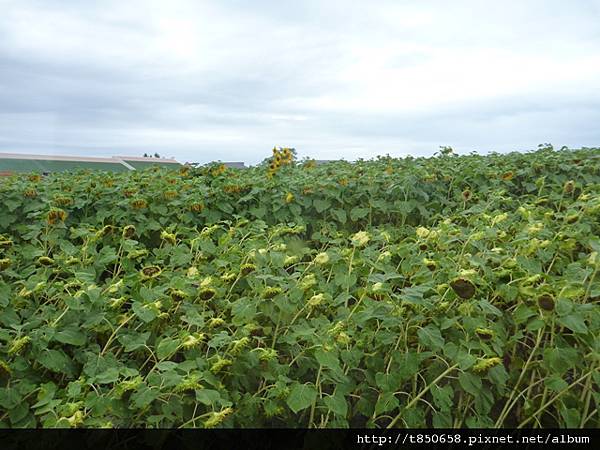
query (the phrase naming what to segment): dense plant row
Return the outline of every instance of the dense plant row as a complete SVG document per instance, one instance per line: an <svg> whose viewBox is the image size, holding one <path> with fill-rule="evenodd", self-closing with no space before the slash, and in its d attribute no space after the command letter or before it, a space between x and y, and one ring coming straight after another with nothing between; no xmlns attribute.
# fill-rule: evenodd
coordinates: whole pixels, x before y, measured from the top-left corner
<svg viewBox="0 0 600 450"><path fill-rule="evenodd" d="M600 342L599 284L600 150L557 151L545 148L529 154L393 159L315 165L310 162L237 171L217 166L173 172L162 170L120 174L86 173L11 177L0 181L0 423L11 427L237 426L384 427L599 426Z"/></svg>

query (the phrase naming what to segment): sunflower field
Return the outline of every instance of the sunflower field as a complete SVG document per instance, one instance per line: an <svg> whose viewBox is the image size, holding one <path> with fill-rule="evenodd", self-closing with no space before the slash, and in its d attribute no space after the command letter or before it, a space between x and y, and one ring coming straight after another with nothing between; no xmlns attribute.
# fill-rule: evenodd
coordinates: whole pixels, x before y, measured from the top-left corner
<svg viewBox="0 0 600 450"><path fill-rule="evenodd" d="M0 179L0 427L600 427L600 149L558 150L543 145L536 152L455 156L445 151L432 158L391 158L322 164L294 161L292 153L275 154L269 163L242 171L215 164L204 168L160 169L124 173L86 172L12 176Z"/></svg>

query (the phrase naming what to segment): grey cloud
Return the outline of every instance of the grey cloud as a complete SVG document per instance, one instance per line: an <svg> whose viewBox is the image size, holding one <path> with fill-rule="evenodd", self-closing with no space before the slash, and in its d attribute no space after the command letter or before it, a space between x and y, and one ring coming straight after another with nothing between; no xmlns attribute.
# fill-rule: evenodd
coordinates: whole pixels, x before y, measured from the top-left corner
<svg viewBox="0 0 600 450"><path fill-rule="evenodd" d="M446 21L436 10L442 2L421 2L408 8L393 1L364 2L246 2L231 0L215 3L175 2L168 8L164 2L87 3L58 1L10 1L0 24L0 151L106 154L156 152L185 160L240 159L253 164L263 159L273 145L293 145L302 155L321 159L371 157L378 153L427 155L437 151L439 145L452 145L461 151L528 149L548 140L558 145L599 145L600 98L599 64L593 65L600 48L597 22L600 12L598 1L581 1L576 8L557 1L504 3L456 2ZM518 83L504 94L482 98L468 94L451 102L438 101L420 109L387 101L385 92L405 85L427 93L418 76L404 79L403 69L422 71L423 84L444 80L444 67L432 78L430 62L445 55L484 54L487 50L509 55L536 56L556 64L577 57L590 63L591 74L569 79L569 73L554 74L541 66L535 78L523 72L524 80L552 80L543 89L532 83L530 92L521 92ZM365 92L381 85L381 103L373 102ZM178 40L178 27L190 21L194 26ZM477 60L468 59L464 74L479 69ZM54 17L67 33L43 21ZM485 83L479 90L495 90L493 80ZM39 21L40 35L35 33L36 24L25 20Z"/></svg>

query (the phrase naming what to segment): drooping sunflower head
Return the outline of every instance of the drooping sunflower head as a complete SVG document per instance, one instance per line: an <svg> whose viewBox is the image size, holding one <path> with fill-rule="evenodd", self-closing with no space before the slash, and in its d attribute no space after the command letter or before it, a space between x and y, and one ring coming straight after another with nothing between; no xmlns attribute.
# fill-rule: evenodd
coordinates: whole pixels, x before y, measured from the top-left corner
<svg viewBox="0 0 600 450"><path fill-rule="evenodd" d="M69 206L73 204L73 199L69 197L63 196L58 196L54 198L54 204L60 207L64 207Z"/></svg>
<svg viewBox="0 0 600 450"><path fill-rule="evenodd" d="M511 171L507 171L509 172L505 172L502 176L502 179L505 181L509 181L513 179L514 175L515 174Z"/></svg>
<svg viewBox="0 0 600 450"><path fill-rule="evenodd" d="M31 342L31 338L28 336L24 336L13 340L8 350L8 354L11 355L16 355L20 354L25 347Z"/></svg>
<svg viewBox="0 0 600 450"><path fill-rule="evenodd" d="M475 295L476 289L475 285L470 280L463 278L458 278L450 283L450 286L453 290L460 298L465 299L470 299Z"/></svg>
<svg viewBox="0 0 600 450"><path fill-rule="evenodd" d="M202 212L203 208L204 210L204 205L201 203L192 203L190 206L190 210L193 212Z"/></svg>
<svg viewBox="0 0 600 450"><path fill-rule="evenodd" d="M211 412L209 416L203 423L205 428L214 428L220 425L227 417L233 413L233 409L231 407L227 407L222 410L218 412ZM211 370L212 372L212 367Z"/></svg>
<svg viewBox="0 0 600 450"><path fill-rule="evenodd" d="M237 278L237 274L233 272L227 272L220 277L222 281L228 283L236 279Z"/></svg>
<svg viewBox="0 0 600 450"><path fill-rule="evenodd" d="M462 197L464 201L469 201L472 197L472 192L468 189L467 189L462 192Z"/></svg>
<svg viewBox="0 0 600 450"><path fill-rule="evenodd" d="M67 214L64 210L56 208L53 208L48 212L47 217L47 223L51 225L54 225L60 222L60 223L64 222L67 216Z"/></svg>
<svg viewBox="0 0 600 450"><path fill-rule="evenodd" d="M0 376L10 376L12 373L12 371L9 365L4 360L0 359Z"/></svg>
<svg viewBox="0 0 600 450"><path fill-rule="evenodd" d="M249 345L250 341L251 340L247 337L243 337L241 338L233 341L230 349L229 352L232 356L237 356Z"/></svg>
<svg viewBox="0 0 600 450"><path fill-rule="evenodd" d="M187 296L186 292L183 291L178 289L171 289L169 293L171 298L175 301L183 301Z"/></svg>
<svg viewBox="0 0 600 450"><path fill-rule="evenodd" d="M297 255L291 255L286 257L283 264L284 268L289 268L300 261L300 257Z"/></svg>
<svg viewBox="0 0 600 450"><path fill-rule="evenodd" d="M291 193L289 191L286 195L285 200L285 202L289 204L290 203L294 200L294 195Z"/></svg>
<svg viewBox="0 0 600 450"><path fill-rule="evenodd" d="M568 194L573 192L575 187L575 182L572 180L568 180L564 185L563 189L564 193Z"/></svg>
<svg viewBox="0 0 600 450"><path fill-rule="evenodd" d="M495 334L493 330L485 328L477 328L476 327L475 332L480 339L485 340L489 340L493 338Z"/></svg>
<svg viewBox="0 0 600 450"><path fill-rule="evenodd" d="M437 268L437 264L435 260L424 258L423 260L423 264L431 271L433 271Z"/></svg>
<svg viewBox="0 0 600 450"><path fill-rule="evenodd" d="M244 276L245 276L252 272L256 270L256 266L254 264L250 263L245 263L247 264L243 264L240 268L240 273Z"/></svg>
<svg viewBox="0 0 600 450"><path fill-rule="evenodd" d="M178 192L173 190L168 190L170 191L165 191L164 194L163 193L165 199L170 200L171 200L177 197L178 196Z"/></svg>
<svg viewBox="0 0 600 450"><path fill-rule="evenodd" d="M142 268L140 272L141 277L146 280L153 279L157 278L162 273L162 269L160 267L156 266L147 266L143 268Z"/></svg>
<svg viewBox="0 0 600 450"><path fill-rule="evenodd" d="M192 334L185 336L182 340L182 347L185 349L190 349L196 347L197 347L203 342L206 337L207 336L203 333L194 333L196 334Z"/></svg>
<svg viewBox="0 0 600 450"><path fill-rule="evenodd" d="M210 319L207 324L209 328L215 328L219 326L224 325L225 323L224 319L220 317L214 317Z"/></svg>
<svg viewBox="0 0 600 450"><path fill-rule="evenodd" d="M171 245L175 245L177 240L176 238L176 234L174 233L170 233L164 230L163 230L160 235L161 239L171 244Z"/></svg>
<svg viewBox="0 0 600 450"><path fill-rule="evenodd" d="M11 264L11 259L9 258L1 258L0 261L0 271L3 271L9 268Z"/></svg>
<svg viewBox="0 0 600 450"><path fill-rule="evenodd" d="M264 299L271 299L273 298L282 292L282 289L278 287L268 287L262 292L261 297Z"/></svg>
<svg viewBox="0 0 600 450"><path fill-rule="evenodd" d="M12 240L1 235L0 236L0 249L7 249L13 246L13 242Z"/></svg>
<svg viewBox="0 0 600 450"><path fill-rule="evenodd" d="M26 198L36 198L38 194L36 190L31 188L30 189L26 189L23 193L23 196Z"/></svg>
<svg viewBox="0 0 600 450"><path fill-rule="evenodd" d="M547 311L553 311L555 307L555 302L554 298L551 294L547 293L543 293L545 294L540 295L537 300L538 305L542 310Z"/></svg>
<svg viewBox="0 0 600 450"><path fill-rule="evenodd" d="M127 255L129 259L136 260L140 259L148 255L148 250L146 249L137 249L130 251Z"/></svg>
<svg viewBox="0 0 600 450"><path fill-rule="evenodd" d="M146 200L139 198L138 199L134 199L131 203L131 206L135 209L143 209L147 208L148 204L147 204Z"/></svg>
<svg viewBox="0 0 600 450"><path fill-rule="evenodd" d="M128 225L123 228L122 236L127 239L129 239L135 236L136 232L136 229L134 225Z"/></svg>
<svg viewBox="0 0 600 450"><path fill-rule="evenodd" d="M105 226L96 232L96 237L100 238L111 234L114 232L115 228L113 225L107 225Z"/></svg>
<svg viewBox="0 0 600 450"><path fill-rule="evenodd" d="M216 294L216 293L215 289L207 287L208 288L204 288L199 291L198 296L201 300L207 301L213 298Z"/></svg>
<svg viewBox="0 0 600 450"><path fill-rule="evenodd" d="M41 179L41 175L37 174L32 174L28 176L29 181L36 183L40 181Z"/></svg>
<svg viewBox="0 0 600 450"><path fill-rule="evenodd" d="M42 256L37 259L38 264L42 265L43 266L51 266L56 262L50 257L46 256Z"/></svg>
<svg viewBox="0 0 600 450"><path fill-rule="evenodd" d="M473 370L478 373L486 372L491 368L502 363L502 359L498 357L493 357L489 358L482 358L473 366Z"/></svg>

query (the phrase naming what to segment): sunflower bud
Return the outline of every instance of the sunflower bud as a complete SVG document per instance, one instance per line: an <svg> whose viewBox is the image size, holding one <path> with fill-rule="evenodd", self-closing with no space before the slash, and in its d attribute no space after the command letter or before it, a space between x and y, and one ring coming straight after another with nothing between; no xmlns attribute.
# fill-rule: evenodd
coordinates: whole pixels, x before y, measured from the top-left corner
<svg viewBox="0 0 600 450"><path fill-rule="evenodd" d="M323 302L325 298L324 294L320 293L320 294L313 295L307 302L309 306L314 307L319 305Z"/></svg>
<svg viewBox="0 0 600 450"><path fill-rule="evenodd" d="M326 252L322 252L318 254L317 254L314 260L315 264L320 265L324 265L328 263L330 259L328 254Z"/></svg>
<svg viewBox="0 0 600 450"><path fill-rule="evenodd" d="M364 231L360 231L352 235L350 239L353 245L357 247L363 247L368 243L370 239L370 235L366 232Z"/></svg>
<svg viewBox="0 0 600 450"><path fill-rule="evenodd" d="M418 238L422 239L426 239L429 235L430 234L430 230L424 227L418 227L416 230L416 234Z"/></svg>

